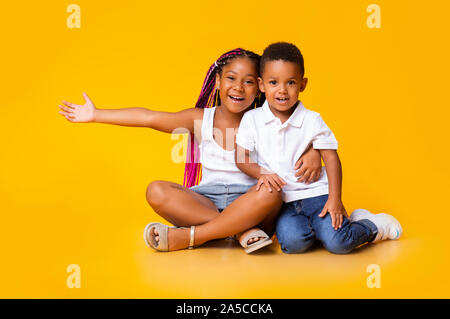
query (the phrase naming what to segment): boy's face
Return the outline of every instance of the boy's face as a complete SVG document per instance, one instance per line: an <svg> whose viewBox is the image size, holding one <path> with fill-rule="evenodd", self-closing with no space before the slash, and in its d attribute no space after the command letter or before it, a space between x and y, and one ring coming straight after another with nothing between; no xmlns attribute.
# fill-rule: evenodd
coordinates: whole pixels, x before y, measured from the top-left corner
<svg viewBox="0 0 450 319"><path fill-rule="evenodd" d="M264 92L269 105L273 111L284 113L288 112L297 103L299 93L305 89L307 82L307 78L302 78L300 68L296 63L280 60L274 60L266 63L262 72L262 77L258 78L260 91Z"/></svg>

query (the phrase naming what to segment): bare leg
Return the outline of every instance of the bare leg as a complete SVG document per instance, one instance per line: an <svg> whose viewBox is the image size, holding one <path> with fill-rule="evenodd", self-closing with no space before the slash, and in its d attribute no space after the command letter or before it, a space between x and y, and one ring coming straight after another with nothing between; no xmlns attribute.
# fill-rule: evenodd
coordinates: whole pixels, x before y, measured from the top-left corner
<svg viewBox="0 0 450 319"><path fill-rule="evenodd" d="M156 213L171 223L176 226L183 226L187 227L193 225L198 225L203 224L215 218L220 214L212 201L205 197L187 188L175 183L164 181L154 181L148 185L146 194L147 200Z"/></svg>
<svg viewBox="0 0 450 319"><path fill-rule="evenodd" d="M259 229L263 230L269 237L273 236L275 232L275 226L276 220L280 212L280 208L281 207L275 206L264 219L261 223L257 225L257 226L245 231L241 232L233 237L237 238L237 239L248 234L249 233ZM259 238L250 238L246 244L250 244L259 240L263 238L261 237L257 237Z"/></svg>
<svg viewBox="0 0 450 319"><path fill-rule="evenodd" d="M185 187L175 183L166 181L154 181L148 185L146 193L147 200L156 213L174 225L179 227L203 224L217 217L219 213L213 202L204 196L197 193ZM239 240L240 237L259 228L253 228L235 235L235 238ZM246 243L250 244L262 238L252 238Z"/></svg>
<svg viewBox="0 0 450 319"><path fill-rule="evenodd" d="M242 195L231 204L220 214L214 218L203 224L198 225L196 228L194 241L195 245L200 245L210 240L226 237L244 231L261 223L269 227L269 222L274 221L282 203L281 192L269 192L264 184L257 193L255 185L247 193ZM189 229L170 229L168 234L169 246L169 250L175 250L187 248L189 243Z"/></svg>

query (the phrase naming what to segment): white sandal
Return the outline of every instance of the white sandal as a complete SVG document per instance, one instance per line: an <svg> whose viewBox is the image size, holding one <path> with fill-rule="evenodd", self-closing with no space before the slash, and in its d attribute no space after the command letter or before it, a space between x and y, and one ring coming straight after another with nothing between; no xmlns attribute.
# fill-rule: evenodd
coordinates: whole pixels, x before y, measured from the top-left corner
<svg viewBox="0 0 450 319"><path fill-rule="evenodd" d="M272 241L269 237L264 231L260 230L256 230L248 234L239 241L242 247L244 248L246 253L248 254L259 249L269 245L272 244ZM249 239L254 238L258 238L260 237L264 237L253 243L249 244L247 244Z"/></svg>
<svg viewBox="0 0 450 319"><path fill-rule="evenodd" d="M169 228L186 228L183 227L168 226L164 224L158 222L154 222L147 225L144 230L144 240L147 245L148 246L158 251L162 251L167 252L168 250L168 232ZM191 226L190 235L190 241L188 249L194 249L194 244L195 226ZM155 227L159 235L159 241L155 241L155 233L150 230Z"/></svg>

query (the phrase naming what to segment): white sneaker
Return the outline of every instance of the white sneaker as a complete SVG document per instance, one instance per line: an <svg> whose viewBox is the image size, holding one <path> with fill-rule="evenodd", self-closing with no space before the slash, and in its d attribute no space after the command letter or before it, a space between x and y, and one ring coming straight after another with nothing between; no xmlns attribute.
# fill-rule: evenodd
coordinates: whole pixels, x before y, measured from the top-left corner
<svg viewBox="0 0 450 319"><path fill-rule="evenodd" d="M392 216L384 213L374 214L364 209L356 209L351 213L350 218L350 222L357 221L363 219L368 219L376 225L378 232L375 238L372 242L377 242L382 240L393 239L393 240L397 239L401 236L402 232L402 228L399 222Z"/></svg>

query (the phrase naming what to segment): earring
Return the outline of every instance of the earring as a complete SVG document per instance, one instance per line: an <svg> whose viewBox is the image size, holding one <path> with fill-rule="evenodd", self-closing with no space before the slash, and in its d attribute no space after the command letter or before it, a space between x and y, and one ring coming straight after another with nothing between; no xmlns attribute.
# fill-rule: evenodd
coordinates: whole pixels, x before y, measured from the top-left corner
<svg viewBox="0 0 450 319"><path fill-rule="evenodd" d="M219 102L219 90L218 88L214 91L216 91L215 94L214 106L218 106Z"/></svg>
<svg viewBox="0 0 450 319"><path fill-rule="evenodd" d="M254 108L255 108L260 105L261 97L261 93L258 93L257 100L257 102L255 104Z"/></svg>

